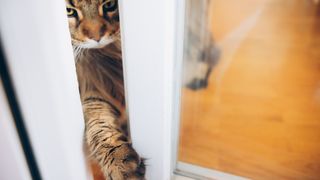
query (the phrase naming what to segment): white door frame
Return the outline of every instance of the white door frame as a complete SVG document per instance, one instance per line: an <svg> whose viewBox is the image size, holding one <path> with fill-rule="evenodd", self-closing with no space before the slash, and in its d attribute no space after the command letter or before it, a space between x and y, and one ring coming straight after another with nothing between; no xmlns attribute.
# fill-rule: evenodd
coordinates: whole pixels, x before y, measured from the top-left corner
<svg viewBox="0 0 320 180"><path fill-rule="evenodd" d="M16 0L1 0L0 11L0 34L10 73L28 134L36 160L42 179L51 180L57 180L70 179L83 180L88 179L87 176L84 157L82 151L82 142L84 126L76 76L70 37L68 30L68 24L66 16L64 0L30 0L26 1Z"/></svg>
<svg viewBox="0 0 320 180"><path fill-rule="evenodd" d="M1 109L0 118L0 157L1 161L0 166L0 179L8 179L31 180L31 177L24 154L16 128L8 100L7 99L3 84L0 77L0 111Z"/></svg>

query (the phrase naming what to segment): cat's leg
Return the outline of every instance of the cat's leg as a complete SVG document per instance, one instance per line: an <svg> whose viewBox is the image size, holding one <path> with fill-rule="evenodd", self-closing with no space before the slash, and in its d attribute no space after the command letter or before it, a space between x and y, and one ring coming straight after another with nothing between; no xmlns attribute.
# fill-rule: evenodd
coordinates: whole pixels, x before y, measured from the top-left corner
<svg viewBox="0 0 320 180"><path fill-rule="evenodd" d="M183 84L190 89L195 90L203 89L207 87L209 82L209 78L212 70L217 63L220 57L220 49L215 46L213 42L210 46L201 52L201 55L197 56L193 55L187 56L189 57L185 59L184 63L183 72Z"/></svg>
<svg viewBox="0 0 320 180"><path fill-rule="evenodd" d="M107 180L108 179L118 180L133 179L144 179L145 170L145 166L143 161L132 147L131 143L120 128L119 124L117 120L117 115L114 111L113 107L106 101L102 99L96 98L89 98L83 101L83 106L86 123L86 128L85 132L86 142L88 145L91 156L96 159L100 166Z"/></svg>

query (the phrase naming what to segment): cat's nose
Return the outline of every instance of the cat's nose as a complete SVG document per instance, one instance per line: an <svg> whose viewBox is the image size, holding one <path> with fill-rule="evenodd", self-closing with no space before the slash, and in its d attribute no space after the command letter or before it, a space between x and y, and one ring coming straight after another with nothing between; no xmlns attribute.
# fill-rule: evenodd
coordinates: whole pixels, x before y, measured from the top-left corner
<svg viewBox="0 0 320 180"><path fill-rule="evenodd" d="M84 35L88 38L94 40L98 42L100 41L101 37L100 33L94 31L94 30L87 28L83 28L82 31L83 35Z"/></svg>
<svg viewBox="0 0 320 180"><path fill-rule="evenodd" d="M106 31L106 25L93 25L91 24L90 26L86 26L82 28L82 33L88 38L96 41L99 42L100 40L104 35Z"/></svg>
<svg viewBox="0 0 320 180"><path fill-rule="evenodd" d="M89 38L98 42L100 41L101 37L102 36L92 36L94 37L89 37Z"/></svg>

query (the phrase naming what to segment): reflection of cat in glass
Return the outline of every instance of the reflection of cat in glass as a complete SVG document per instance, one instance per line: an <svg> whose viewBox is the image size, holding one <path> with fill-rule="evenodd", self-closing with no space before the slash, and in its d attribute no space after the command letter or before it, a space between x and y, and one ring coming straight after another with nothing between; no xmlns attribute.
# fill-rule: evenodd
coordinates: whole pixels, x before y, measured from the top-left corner
<svg viewBox="0 0 320 180"><path fill-rule="evenodd" d="M183 84L189 88L195 90L199 89L206 88L208 84L208 80L213 67L217 62L219 58L220 54L220 50L216 47L211 34L210 30L208 26L209 24L208 20L209 14L210 0L187 0L186 3L185 39L184 46L183 78Z"/></svg>
<svg viewBox="0 0 320 180"><path fill-rule="evenodd" d="M131 141L128 135L127 122L127 116L125 106L124 88L122 64L119 23L118 0L66 0L69 25L76 62L80 93L82 102L85 120L85 141L87 149L90 155L90 161L98 164L106 179L122 180L127 179L144 179L145 171L145 166L143 161L132 147Z"/></svg>

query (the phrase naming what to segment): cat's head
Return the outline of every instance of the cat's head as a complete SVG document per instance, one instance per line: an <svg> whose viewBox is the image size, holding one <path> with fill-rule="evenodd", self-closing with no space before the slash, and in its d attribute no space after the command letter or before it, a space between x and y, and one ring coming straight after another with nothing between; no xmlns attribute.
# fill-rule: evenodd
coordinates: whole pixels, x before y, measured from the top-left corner
<svg viewBox="0 0 320 180"><path fill-rule="evenodd" d="M66 8L69 21L69 27L71 35L73 45L78 46L82 48L101 48L119 39L120 34L119 19L118 0L66 0Z"/></svg>

